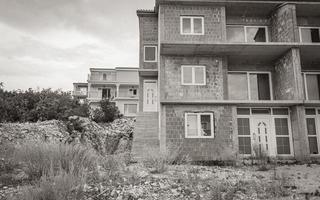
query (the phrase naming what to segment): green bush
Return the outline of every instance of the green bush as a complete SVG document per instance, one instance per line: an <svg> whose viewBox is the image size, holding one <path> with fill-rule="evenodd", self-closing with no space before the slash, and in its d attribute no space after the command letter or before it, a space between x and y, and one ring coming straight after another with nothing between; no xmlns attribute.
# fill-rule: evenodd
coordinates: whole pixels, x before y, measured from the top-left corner
<svg viewBox="0 0 320 200"><path fill-rule="evenodd" d="M41 91L35 91L31 89L24 91L5 91L0 88L0 122L24 122L28 121L32 122L50 120L55 119L62 120L66 120L69 116L76 115L85 117L89 117L89 107L86 103L84 104L80 104L77 99L73 99L70 93L59 90L53 91L50 89L45 89Z"/></svg>
<svg viewBox="0 0 320 200"><path fill-rule="evenodd" d="M60 168L68 173L71 171L77 175L81 175L82 172L96 170L98 162L99 157L96 152L92 149L79 145L71 145L54 143L36 142L27 142L16 148L14 155L14 160L21 163L26 174L28 174L30 179L37 179L52 172L54 175L59 172Z"/></svg>
<svg viewBox="0 0 320 200"><path fill-rule="evenodd" d="M102 99L104 100L100 101L100 108L94 109L91 115L91 119L97 123L110 122L114 121L116 119L121 117L120 112L118 108L115 104L111 102L107 99Z"/></svg>

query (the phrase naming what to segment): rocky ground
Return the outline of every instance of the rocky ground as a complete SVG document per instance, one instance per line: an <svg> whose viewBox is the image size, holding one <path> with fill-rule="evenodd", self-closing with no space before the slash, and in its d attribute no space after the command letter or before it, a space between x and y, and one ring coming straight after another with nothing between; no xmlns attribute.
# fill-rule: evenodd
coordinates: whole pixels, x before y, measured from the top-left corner
<svg viewBox="0 0 320 200"><path fill-rule="evenodd" d="M174 200L196 199L233 200L241 199L245 200L256 199L281 199L285 200L302 199L320 199L320 166L315 164L295 165L281 165L264 167L258 166L228 166L224 167L214 166L184 165L171 165L162 173L150 173L154 170L147 168L141 163L131 163L116 170L112 173L101 170L98 179L89 179L84 188L86 199L91 200L102 200L106 199L131 200L145 199ZM73 117L67 122L63 122L54 120L45 122L33 123L24 123L0 124L0 200L7 200L11 196L17 194L22 187L31 183L26 181L26 174L14 167L5 163L10 159L2 155L11 155L3 152L10 152L13 146L28 140L44 140L49 141L54 140L66 143L80 143L92 146L102 155L114 154L113 160L119 160L121 155L130 149L134 123L134 119L119 119L109 124L98 124L85 118Z"/></svg>
<svg viewBox="0 0 320 200"><path fill-rule="evenodd" d="M127 174L122 175L123 180L118 184L110 185L109 181L101 182L98 184L87 185L86 189L88 194L88 199L170 199L213 199L217 200L222 199L241 199L245 200L250 199L281 199L285 200L294 199L320 199L320 169L319 165L302 165L282 166L276 167L276 170L271 169L267 171L258 171L256 167L234 167L202 166L183 165L181 166L170 166L168 170L162 174L152 174L138 164L127 167Z"/></svg>

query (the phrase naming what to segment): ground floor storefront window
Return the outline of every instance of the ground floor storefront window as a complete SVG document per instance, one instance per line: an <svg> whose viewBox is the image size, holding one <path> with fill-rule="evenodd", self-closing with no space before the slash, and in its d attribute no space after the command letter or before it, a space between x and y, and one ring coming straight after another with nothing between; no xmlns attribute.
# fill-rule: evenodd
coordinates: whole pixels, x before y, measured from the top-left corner
<svg viewBox="0 0 320 200"><path fill-rule="evenodd" d="M283 155L292 156L293 154L292 138L290 121L289 110L288 108L238 108L237 111L238 142L239 149L239 153L243 155L258 155L265 154L268 156L279 156Z"/></svg>

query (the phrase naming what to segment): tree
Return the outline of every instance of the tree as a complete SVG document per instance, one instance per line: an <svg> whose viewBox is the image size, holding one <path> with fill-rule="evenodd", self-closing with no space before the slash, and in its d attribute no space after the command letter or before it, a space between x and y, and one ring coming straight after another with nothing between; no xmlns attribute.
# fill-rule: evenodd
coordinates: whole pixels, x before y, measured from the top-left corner
<svg viewBox="0 0 320 200"><path fill-rule="evenodd" d="M121 117L120 112L118 108L115 104L111 102L107 99L103 99L105 100L100 101L100 108L93 110L92 116L92 120L94 120L96 122L111 122L115 120L116 119Z"/></svg>
<svg viewBox="0 0 320 200"><path fill-rule="evenodd" d="M0 82L0 89L2 90L4 86L4 83L2 82Z"/></svg>

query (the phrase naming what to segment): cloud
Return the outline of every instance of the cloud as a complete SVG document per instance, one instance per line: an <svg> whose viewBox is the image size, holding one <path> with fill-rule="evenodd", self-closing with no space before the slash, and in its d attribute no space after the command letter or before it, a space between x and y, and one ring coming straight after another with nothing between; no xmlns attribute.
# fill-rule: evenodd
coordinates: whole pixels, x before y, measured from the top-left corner
<svg viewBox="0 0 320 200"><path fill-rule="evenodd" d="M6 85L6 89L25 89L36 86L68 89L72 89L72 82L79 81L85 81L90 67L95 67L138 66L138 20L135 13L137 8L152 8L154 1L150 0L57 0L0 0L0 81L4 81Z"/></svg>

